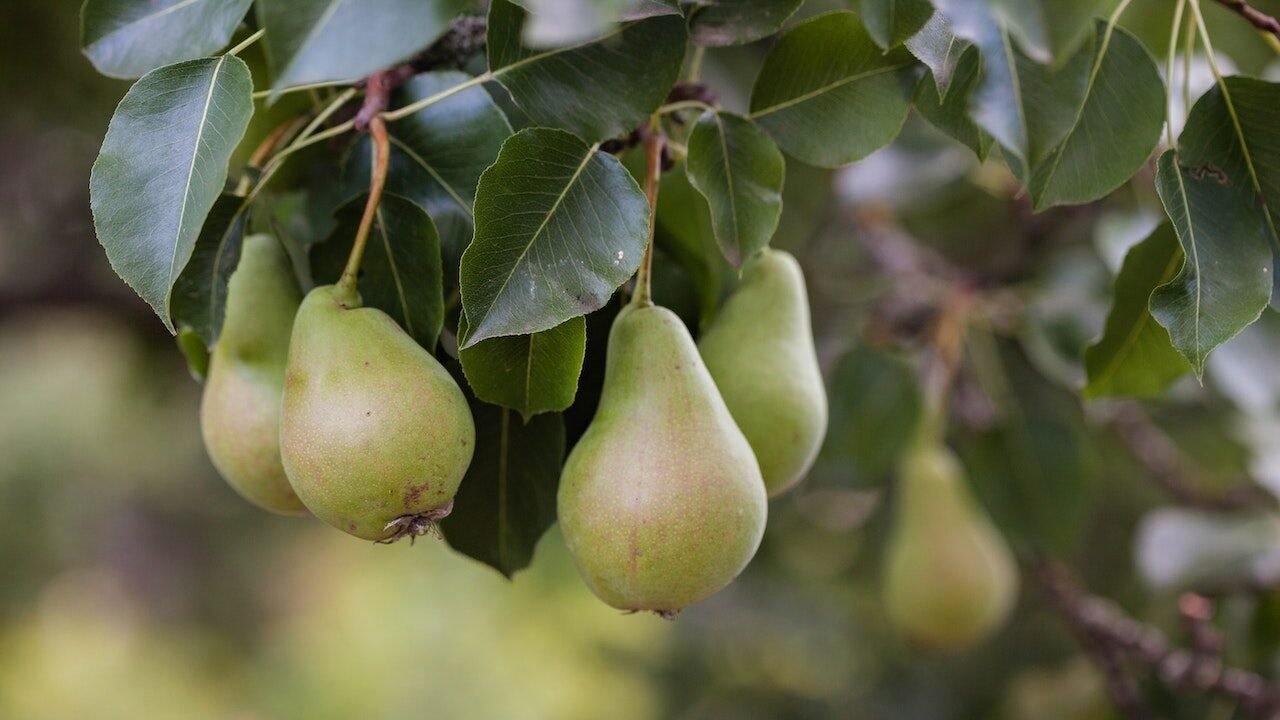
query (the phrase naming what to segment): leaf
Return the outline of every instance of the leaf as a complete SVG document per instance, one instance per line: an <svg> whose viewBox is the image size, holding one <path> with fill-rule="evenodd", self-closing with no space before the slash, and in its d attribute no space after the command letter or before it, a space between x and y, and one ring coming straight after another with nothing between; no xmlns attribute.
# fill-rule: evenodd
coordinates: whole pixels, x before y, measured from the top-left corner
<svg viewBox="0 0 1280 720"><path fill-rule="evenodd" d="M189 258L205 219L224 187L229 157L244 133L253 111L251 78L247 66L237 58L224 56L170 65L148 73L129 90L115 112L91 174L90 193L96 233L115 271L154 309L171 332L170 303L171 289Z"/></svg>
<svg viewBox="0 0 1280 720"><path fill-rule="evenodd" d="M441 36L462 7L464 0L257 0L257 11L261 26L266 30L267 50L274 76L273 97L286 88L333 81L352 81L409 59Z"/></svg>
<svg viewBox="0 0 1280 720"><path fill-rule="evenodd" d="M946 99L951 82L952 74L966 49L971 46L968 42L955 36L945 15L940 12L935 12L926 24L914 35L905 41L906 48L931 71L939 98Z"/></svg>
<svg viewBox="0 0 1280 720"><path fill-rule="evenodd" d="M495 163L481 176L475 203L475 237L461 259L461 295L470 330L465 347L491 337L529 334L554 327L600 307L638 268L649 236L649 205L640 188L617 159L561 130L531 127L507 139Z"/></svg>
<svg viewBox="0 0 1280 720"><path fill-rule="evenodd" d="M913 82L910 55L900 49L882 54L853 12L836 10L798 24L782 35L767 57L751 94L751 118L767 131L786 152L807 163L823 167L834 167L854 162L889 143L899 133L908 113Z"/></svg>
<svg viewBox="0 0 1280 720"><path fill-rule="evenodd" d="M473 234L472 207L480 175L496 158L503 142L512 132L506 117L483 88L477 86L454 94L388 126L391 150L386 190L414 201L427 211L438 230L446 278L455 283L458 263ZM406 104L434 95L469 79L467 75L453 70L415 75L401 90L401 100ZM371 161L368 137L364 137L352 147L344 173L351 188L367 188Z"/></svg>
<svg viewBox="0 0 1280 720"><path fill-rule="evenodd" d="M438 234L430 218L418 205L402 197L384 193L378 206L361 264L357 287L365 305L383 310L423 347L430 351L434 350L444 319L443 285ZM317 284L336 283L343 271L368 199L366 194L344 204L335 215L337 223L329 238L311 250L313 273Z"/></svg>
<svg viewBox="0 0 1280 720"><path fill-rule="evenodd" d="M693 4L689 21L690 38L696 45L717 47L740 45L753 42L778 32L786 22L803 5L803 0L702 0Z"/></svg>
<svg viewBox="0 0 1280 720"><path fill-rule="evenodd" d="M824 459L837 461L853 470L857 485L866 486L886 476L898 465L901 455L915 434L922 412L922 394L916 372L908 360L898 353L860 343L841 358L832 376L830 424L821 454Z"/></svg>
<svg viewBox="0 0 1280 720"><path fill-rule="evenodd" d="M782 207L781 193L785 175L785 161L775 144L748 119L728 113L709 111L700 116L689 137L686 170L691 184L706 198L711 209L714 233L724 256L730 263L739 268L746 259L767 245L777 226Z"/></svg>
<svg viewBox="0 0 1280 720"><path fill-rule="evenodd" d="M935 13L929 0L859 0L859 13L868 32L879 46L885 49L890 49L899 45L922 29Z"/></svg>
<svg viewBox="0 0 1280 720"><path fill-rule="evenodd" d="M1214 166L1186 167L1174 150L1169 150L1159 158L1155 187L1178 235L1186 259L1174 280L1157 288L1150 301L1152 316L1168 330L1174 345L1190 363L1198 378L1202 375L1206 357L1215 348L1255 321L1269 302L1273 284L1270 233L1263 207L1257 201L1249 187L1237 184L1239 179L1221 175Z"/></svg>
<svg viewBox="0 0 1280 720"><path fill-rule="evenodd" d="M1183 262L1183 254L1172 226L1165 222L1140 243L1130 249L1114 282L1114 297L1102 337L1084 351L1084 364L1089 379L1083 393L1088 398L1118 396L1151 397L1158 395L1174 381L1190 370L1190 366L1172 345L1168 332L1156 322L1149 309L1150 298L1156 287L1171 282Z"/></svg>
<svg viewBox="0 0 1280 720"><path fill-rule="evenodd" d="M230 194L223 194L215 202L196 241L190 259L174 284L172 295L172 318L175 326L191 328L208 348L216 343L224 319L228 282L239 260L245 222L244 214L245 198Z"/></svg>
<svg viewBox="0 0 1280 720"><path fill-rule="evenodd" d="M693 285L698 303L700 322L704 328L713 318L718 306L726 273L731 272L717 246L707 201L690 184L688 173L678 168L663 174L658 195L658 209L654 239L658 249L667 254L685 270Z"/></svg>
<svg viewBox="0 0 1280 720"><path fill-rule="evenodd" d="M86 0L82 8L81 49L100 73L116 78L136 78L158 67L209 55L226 46L253 0Z"/></svg>
<svg viewBox="0 0 1280 720"><path fill-rule="evenodd" d="M974 123L968 113L968 100L973 88L979 80L981 70L978 50L972 46L966 46L966 50L954 70L949 89L944 99L939 96L937 82L923 77L917 87L914 104L921 116L940 130L973 150L978 157L985 160L994 142L993 138Z"/></svg>
<svg viewBox="0 0 1280 720"><path fill-rule="evenodd" d="M660 16L621 24L594 41L569 47L538 51L522 46L521 35L528 14L508 0L494 0L489 9L488 56L491 73L536 124L566 129L591 143L626 133L644 123L665 98L678 77L685 51L686 32L681 16Z"/></svg>
<svg viewBox="0 0 1280 720"><path fill-rule="evenodd" d="M585 319L579 316L551 329L528 335L492 338L461 350L458 355L467 380L477 397L485 402L519 411L526 422L533 416L544 412L565 410L573 403L585 355L586 331ZM465 315L460 318L459 337L466 339L467 332Z"/></svg>
<svg viewBox="0 0 1280 720"><path fill-rule="evenodd" d="M455 499L453 512L441 522L442 533L454 549L494 568L508 577L529 565L538 540L555 520L557 487L565 449L564 419L558 414L539 415L523 425L508 410L473 401L472 410L476 427L476 451Z"/></svg>
<svg viewBox="0 0 1280 720"><path fill-rule="evenodd" d="M208 372L210 357L208 347L194 330L188 327L182 327L177 333L176 342L186 361L189 373L193 379L200 383L204 382Z"/></svg>
<svg viewBox="0 0 1280 720"><path fill-rule="evenodd" d="M1152 58L1135 38L1122 29L1109 28L1100 20L1096 26L1093 65L1084 96L1074 116L1074 123L1063 139L1033 173L1029 185L1035 209L1039 210L1056 205L1086 203L1105 196L1125 182L1145 164L1158 141L1165 117L1165 94L1160 74Z"/></svg>
<svg viewBox="0 0 1280 720"><path fill-rule="evenodd" d="M611 24L620 20L633 20L662 15L682 15L678 5L672 0L512 0L530 13L523 30L522 42L532 48L558 47L588 41L609 30Z"/></svg>

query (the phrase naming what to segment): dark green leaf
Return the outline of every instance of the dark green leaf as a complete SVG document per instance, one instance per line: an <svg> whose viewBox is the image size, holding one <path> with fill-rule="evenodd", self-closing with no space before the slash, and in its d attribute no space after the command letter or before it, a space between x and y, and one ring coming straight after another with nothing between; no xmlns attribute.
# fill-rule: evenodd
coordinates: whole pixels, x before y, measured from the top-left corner
<svg viewBox="0 0 1280 720"><path fill-rule="evenodd" d="M84 53L101 73L112 77L135 78L161 66L209 55L226 46L253 0L86 0L82 9L81 44Z"/></svg>
<svg viewBox="0 0 1280 720"><path fill-rule="evenodd" d="M703 0L695 3L690 13L689 29L692 42L704 46L729 46L745 44L775 34L802 5L803 0Z"/></svg>
<svg viewBox="0 0 1280 720"><path fill-rule="evenodd" d="M968 112L968 103L970 94L977 83L981 72L979 53L976 47L969 46L954 69L949 89L943 100L938 93L938 83L928 77L922 78L917 87L914 103L918 112L935 127L972 149L981 160L986 158L993 144L993 138L974 123Z"/></svg>
<svg viewBox="0 0 1280 720"><path fill-rule="evenodd" d="M611 24L621 20L633 20L664 15L682 15L676 0L512 0L530 13L523 29L523 43L533 48L558 47L588 41L608 31Z"/></svg>
<svg viewBox="0 0 1280 720"><path fill-rule="evenodd" d="M841 358L832 378L830 424L822 451L822 458L850 464L860 485L870 484L890 473L898 464L901 454L914 436L921 417L922 397L916 371L907 359L898 354L868 345L858 345Z"/></svg>
<svg viewBox="0 0 1280 720"><path fill-rule="evenodd" d="M365 305L383 310L428 351L433 351L443 324L444 308L439 239L432 220L416 203L396 195L384 194L379 204L362 261L357 286ZM336 213L337 225L328 239L312 249L312 269L317 284L331 284L339 279L347 261L368 197L361 196L343 205Z"/></svg>
<svg viewBox="0 0 1280 720"><path fill-rule="evenodd" d="M1174 345L1190 363L1197 376L1202 375L1207 355L1256 320L1269 302L1273 284L1271 234L1264 209L1244 178L1233 178L1212 165L1187 167L1174 150L1164 152L1158 163L1156 187L1179 238L1186 259L1174 280L1157 288L1151 298L1151 311L1156 320L1168 330Z"/></svg>
<svg viewBox="0 0 1280 720"><path fill-rule="evenodd" d="M152 71L133 85L116 110L90 177L91 203L97 235L115 271L156 311L171 332L170 297L172 287L190 257L204 221L224 187L229 157L244 133L253 110L251 77L247 66L236 57L224 57L188 61Z"/></svg>
<svg viewBox="0 0 1280 720"><path fill-rule="evenodd" d="M460 278L463 305L470 327L467 346L491 337L528 334L549 329L602 306L639 265L649 236L649 205L638 185L617 159L586 144L568 132L545 128L530 128L508 138L494 164L481 177L475 201L475 238L462 257Z"/></svg>
<svg viewBox="0 0 1280 720"><path fill-rule="evenodd" d="M244 231L245 198L225 193L217 199L208 216L193 249L190 259L175 283L172 295L172 318L175 325L188 327L195 331L207 347L211 347L216 343L224 318L228 281L238 262Z"/></svg>
<svg viewBox="0 0 1280 720"><path fill-rule="evenodd" d="M429 213L438 231L446 277L456 281L458 263L473 234L472 207L480 175L496 158L503 142L512 133L507 119L482 87L473 87L448 97L390 125L391 156L386 190L413 200ZM465 74L453 70L417 75L403 87L400 98L403 105L429 97L469 79ZM369 143L366 136L353 146L344 174L350 187L367 188L370 169Z"/></svg>
<svg viewBox="0 0 1280 720"><path fill-rule="evenodd" d="M522 29L528 17L524 10L507 0L493 0L489 12L488 53L490 70L517 103L537 124L567 129L591 143L626 133L642 124L663 101L678 77L685 51L686 33L683 19L677 16L660 16L624 23L589 43L540 51L522 46Z"/></svg>
<svg viewBox="0 0 1280 720"><path fill-rule="evenodd" d="M1164 223L1142 242L1130 249L1115 280L1112 306L1101 338L1085 350L1084 361L1089 380L1084 390L1085 397L1127 396L1148 397L1158 395L1172 382L1190 370L1190 366L1172 345L1168 332L1154 321L1149 308L1150 297L1156 288L1171 281L1182 265L1183 254L1175 232L1169 223Z"/></svg>
<svg viewBox="0 0 1280 720"><path fill-rule="evenodd" d="M699 118L688 139L688 155L686 169L690 182L707 200L710 208L714 233L724 256L736 267L740 267L746 259L767 245L778 224L782 206L781 193L785 175L785 162L775 143L749 120L729 113L707 111Z"/></svg>
<svg viewBox="0 0 1280 720"><path fill-rule="evenodd" d="M1029 188L1036 210L1060 204L1081 204L1103 197L1127 180L1146 163L1159 138L1165 115L1165 94L1159 71L1150 56L1138 41L1122 29L1109 30L1104 22L1098 21L1094 40L1092 68L1082 101L1074 113L1074 122L1064 137L1032 173Z"/></svg>
<svg viewBox="0 0 1280 720"><path fill-rule="evenodd" d="M492 338L461 350L459 356L466 378L478 399L520 412L525 421L539 413L565 410L573 403L585 355L586 331L585 319L579 316L551 329L528 335ZM460 318L459 337L466 338L467 331L465 315Z"/></svg>
<svg viewBox="0 0 1280 720"><path fill-rule="evenodd" d="M463 5L463 0L257 0L259 22L266 31L267 48L274 74L273 91L306 84L355 80L408 59L442 35Z"/></svg>
<svg viewBox="0 0 1280 720"><path fill-rule="evenodd" d="M833 167L854 162L890 142L898 134L908 113L913 80L910 55L900 49L882 54L853 12L839 11L823 14L799 24L783 34L769 54L751 93L751 117L789 153L804 162L822 167Z"/></svg>
<svg viewBox="0 0 1280 720"><path fill-rule="evenodd" d="M952 80L952 75L966 49L971 46L968 42L955 36L945 15L936 11L920 31L905 41L905 45L912 54L929 68L939 97L945 99Z"/></svg>
<svg viewBox="0 0 1280 720"><path fill-rule="evenodd" d="M687 173L678 168L663 174L659 189L655 237L658 248L677 262L687 273L697 296L700 322L704 328L716 313L726 274L733 272L717 248L707 201L690 185Z"/></svg>
<svg viewBox="0 0 1280 720"><path fill-rule="evenodd" d="M556 518L556 495L565 446L564 422L559 414L541 415L522 425L512 411L473 401L472 410L476 427L476 451L456 497L453 512L441 522L441 528L449 544L458 551L492 567L508 577L530 564L537 541Z"/></svg>
<svg viewBox="0 0 1280 720"><path fill-rule="evenodd" d="M929 0L859 0L859 11L868 32L880 47L888 49L898 46L921 30L935 13Z"/></svg>

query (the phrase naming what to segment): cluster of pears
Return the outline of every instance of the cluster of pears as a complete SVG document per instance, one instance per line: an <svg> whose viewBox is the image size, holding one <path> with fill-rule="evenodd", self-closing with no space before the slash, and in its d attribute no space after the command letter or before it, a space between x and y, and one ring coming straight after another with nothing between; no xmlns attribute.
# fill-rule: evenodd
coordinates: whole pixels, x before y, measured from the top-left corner
<svg viewBox="0 0 1280 720"><path fill-rule="evenodd" d="M904 455L900 468L895 524L888 542L884 583L884 601L892 622L915 641L942 650L961 650L980 642L1005 623L1019 591L1016 565L1007 544L967 488L964 470L952 452L936 438L923 433Z"/></svg>
<svg viewBox="0 0 1280 720"><path fill-rule="evenodd" d="M380 310L363 307L355 288L343 284L315 287L303 300L285 252L272 237L258 234L245 239L240 263L230 279L223 331L213 351L201 408L202 430L210 458L227 481L249 500L269 510L286 513L307 510L325 522L358 537L382 542L423 533L448 512L474 450L474 423L463 393L444 367Z"/></svg>
<svg viewBox="0 0 1280 720"><path fill-rule="evenodd" d="M825 431L827 408L813 343L803 277L794 258L780 251L764 250L748 262L741 282L698 347L677 315L648 301L641 293L616 317L609 336L605 378L597 413L564 465L558 496L559 520L568 549L588 587L607 604L627 611L652 611L666 617L717 592L737 576L754 555L762 539L767 513L767 496L780 493L800 479L812 463Z"/></svg>

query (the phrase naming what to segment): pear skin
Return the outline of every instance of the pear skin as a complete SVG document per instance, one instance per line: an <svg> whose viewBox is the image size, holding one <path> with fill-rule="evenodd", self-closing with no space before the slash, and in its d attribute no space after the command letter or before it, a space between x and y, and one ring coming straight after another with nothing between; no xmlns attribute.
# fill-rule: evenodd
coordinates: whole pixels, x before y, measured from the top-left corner
<svg viewBox="0 0 1280 720"><path fill-rule="evenodd" d="M240 495L261 508L283 514L306 512L290 485L281 461L278 428L288 346L294 317L302 297L287 256L277 240L261 234L244 238L240 261L229 281L223 329L213 351L201 404L201 428L206 449L218 472Z"/></svg>
<svg viewBox="0 0 1280 720"><path fill-rule="evenodd" d="M1016 600L1019 579L1011 550L966 487L963 469L949 449L939 445L920 445L909 452L902 465L895 524L887 545L885 602L891 621L918 642L944 650L962 650L986 638L1005 622Z"/></svg>
<svg viewBox="0 0 1280 720"><path fill-rule="evenodd" d="M828 417L827 398L814 345L805 282L798 262L786 252L766 248L746 263L741 282L698 343L702 357L732 415L755 452L769 496L777 496L800 482L812 466L826 433Z"/></svg>
<svg viewBox="0 0 1280 720"><path fill-rule="evenodd" d="M354 536L379 542L425 533L451 510L454 496L470 462L474 448L474 422L463 393L446 369L380 309L360 307L359 294L338 286L320 286L306 296L297 315L289 351L280 428L282 456L290 482L302 502L316 517Z"/></svg>
<svg viewBox="0 0 1280 720"><path fill-rule="evenodd" d="M602 396L594 418L566 461L558 494L559 519L568 548L586 584L607 604L626 611L653 611L668 616L719 591L744 569L761 543L768 507L758 464L715 387L685 326L673 312L656 306L632 307L621 311L610 332Z"/></svg>

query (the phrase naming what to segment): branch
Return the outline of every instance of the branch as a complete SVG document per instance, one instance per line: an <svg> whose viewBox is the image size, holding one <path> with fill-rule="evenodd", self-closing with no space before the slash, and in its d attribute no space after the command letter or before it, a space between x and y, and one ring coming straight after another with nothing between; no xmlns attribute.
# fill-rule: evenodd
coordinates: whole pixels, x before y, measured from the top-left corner
<svg viewBox="0 0 1280 720"><path fill-rule="evenodd" d="M1243 17L1258 29L1280 39L1280 21L1254 8L1244 0L1216 0L1219 4Z"/></svg>
<svg viewBox="0 0 1280 720"><path fill-rule="evenodd" d="M1039 564L1037 573L1045 592L1101 666L1107 676L1113 699L1132 720L1148 718L1146 708L1132 698L1133 681L1118 658L1127 658L1150 669L1161 683L1176 690L1217 695L1237 702L1248 716L1260 720L1280 719L1280 689L1258 674L1246 670L1225 666L1221 658L1221 640L1209 625L1212 615L1212 603L1204 597L1188 593L1178 604L1192 636L1193 651L1175 648L1160 630L1134 620L1109 601L1086 594L1066 566L1054 561L1046 561Z"/></svg>
<svg viewBox="0 0 1280 720"><path fill-rule="evenodd" d="M1222 494L1208 495L1197 489L1184 470L1181 460L1181 454L1173 441L1134 404L1127 404L1118 411L1112 420L1112 425L1134 454L1150 471L1150 476L1172 496L1184 505L1215 511L1234 511L1265 506L1271 502L1270 494L1250 481Z"/></svg>

